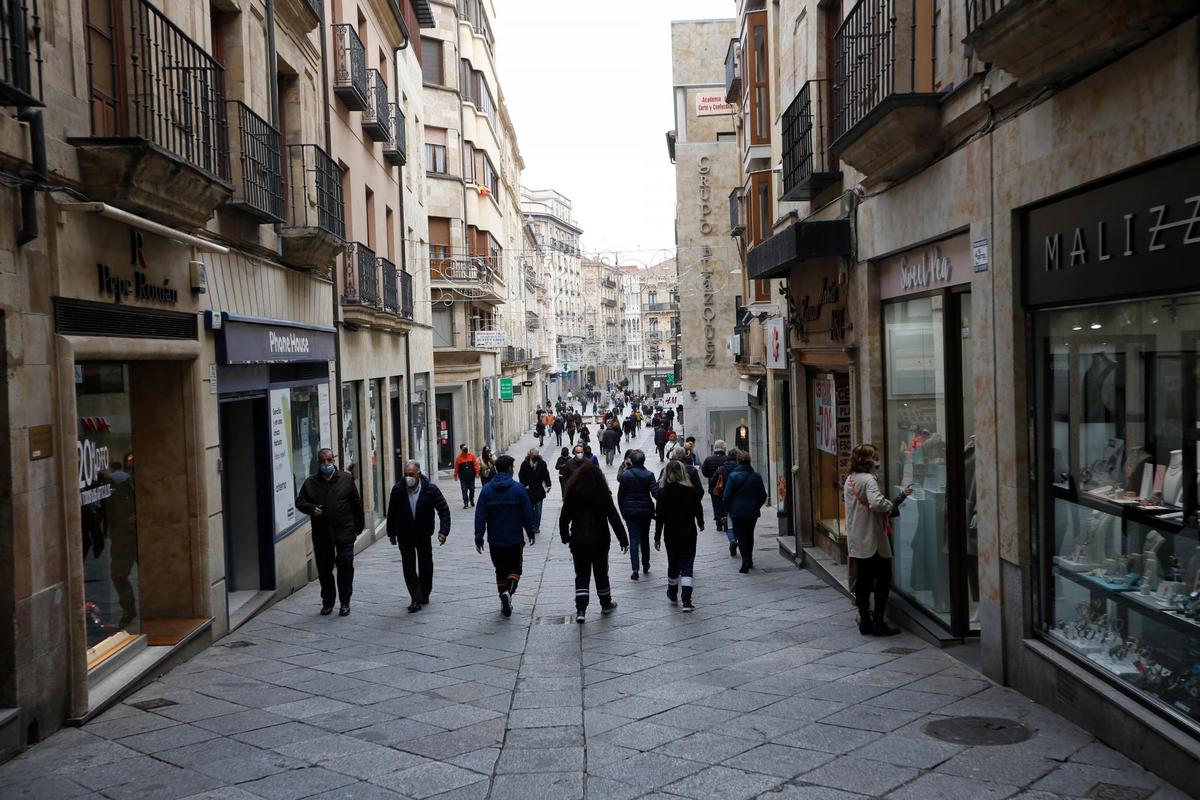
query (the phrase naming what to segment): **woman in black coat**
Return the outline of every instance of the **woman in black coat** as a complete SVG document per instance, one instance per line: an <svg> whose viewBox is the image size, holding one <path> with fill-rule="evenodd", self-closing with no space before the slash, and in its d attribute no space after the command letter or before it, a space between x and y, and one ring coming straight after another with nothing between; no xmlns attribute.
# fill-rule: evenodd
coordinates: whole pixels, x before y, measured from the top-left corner
<svg viewBox="0 0 1200 800"><path fill-rule="evenodd" d="M590 583L594 575L596 591L603 613L607 614L616 609L617 603L612 600L608 571L608 553L611 542L609 531L610 525L624 553L628 547L628 539L605 476L598 466L586 461L574 470L565 488L559 524L561 540L570 546L575 569L575 588L576 622L583 623L590 596Z"/></svg>
<svg viewBox="0 0 1200 800"><path fill-rule="evenodd" d="M692 612L693 571L697 542L697 530L703 530L703 512L700 496L695 492L687 470L681 461L671 460L663 472L657 497L655 548L660 549L665 530L668 566L668 581L667 596L673 605L677 600L680 587L682 587L682 611Z"/></svg>

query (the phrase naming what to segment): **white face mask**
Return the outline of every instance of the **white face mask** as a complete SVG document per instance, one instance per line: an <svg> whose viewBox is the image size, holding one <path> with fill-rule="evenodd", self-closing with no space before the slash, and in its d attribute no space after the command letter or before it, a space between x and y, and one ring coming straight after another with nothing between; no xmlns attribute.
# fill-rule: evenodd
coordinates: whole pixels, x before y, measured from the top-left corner
<svg viewBox="0 0 1200 800"><path fill-rule="evenodd" d="M405 482L408 488L412 489L416 487L419 482L419 478L415 476L405 476Z"/></svg>

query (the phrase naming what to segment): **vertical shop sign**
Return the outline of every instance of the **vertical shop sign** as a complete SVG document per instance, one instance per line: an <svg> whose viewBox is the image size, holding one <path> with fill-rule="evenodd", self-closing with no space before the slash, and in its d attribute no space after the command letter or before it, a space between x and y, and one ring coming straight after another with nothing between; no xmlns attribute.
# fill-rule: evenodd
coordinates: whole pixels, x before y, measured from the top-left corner
<svg viewBox="0 0 1200 800"><path fill-rule="evenodd" d="M290 528L296 522L295 495L291 471L289 445L290 440L288 422L290 389L271 389L270 396L270 425L272 448L272 465L275 530L276 536Z"/></svg>
<svg viewBox="0 0 1200 800"><path fill-rule="evenodd" d="M323 448L332 448L332 444L330 418L330 392L328 383L318 384L320 446Z"/></svg>
<svg viewBox="0 0 1200 800"><path fill-rule="evenodd" d="M830 378L819 378L814 383L814 402L816 426L816 446L818 450L837 455L837 445L834 394L834 381Z"/></svg>
<svg viewBox="0 0 1200 800"><path fill-rule="evenodd" d="M839 482L844 482L849 473L850 457L852 446L851 427L850 392L848 385L836 386L836 395L837 447Z"/></svg>

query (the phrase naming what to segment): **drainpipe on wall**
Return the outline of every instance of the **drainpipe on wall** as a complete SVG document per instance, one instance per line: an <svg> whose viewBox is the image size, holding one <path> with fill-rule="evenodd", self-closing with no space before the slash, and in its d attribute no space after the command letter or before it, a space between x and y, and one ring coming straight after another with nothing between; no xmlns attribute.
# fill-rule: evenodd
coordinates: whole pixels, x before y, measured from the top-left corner
<svg viewBox="0 0 1200 800"><path fill-rule="evenodd" d="M332 379L333 387L331 405L338 409L336 431L337 452L344 459L344 433L341 421L341 383L340 379L341 353L341 328L338 323L339 310L338 293L338 285L335 262L332 270L333 278L333 286L331 294L331 300L335 337L335 358ZM330 96L328 76L328 46L326 22L323 14L320 22L321 46L321 69L324 141L325 151L332 156L330 110L329 106Z"/></svg>

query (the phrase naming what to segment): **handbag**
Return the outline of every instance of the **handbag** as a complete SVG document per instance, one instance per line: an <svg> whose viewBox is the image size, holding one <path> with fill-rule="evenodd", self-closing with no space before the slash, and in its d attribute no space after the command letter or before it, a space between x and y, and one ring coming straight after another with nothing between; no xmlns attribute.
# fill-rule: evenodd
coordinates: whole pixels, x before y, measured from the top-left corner
<svg viewBox="0 0 1200 800"><path fill-rule="evenodd" d="M892 513L883 518L883 523L885 532L889 537L893 535L893 526L891 520L891 516L898 516L898 508L893 506ZM871 510L869 505L863 496L859 493L857 485L849 478L847 478L852 491L859 503L870 512Z"/></svg>

